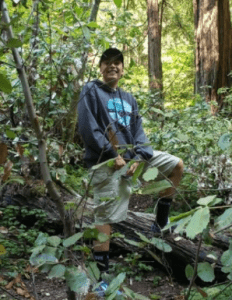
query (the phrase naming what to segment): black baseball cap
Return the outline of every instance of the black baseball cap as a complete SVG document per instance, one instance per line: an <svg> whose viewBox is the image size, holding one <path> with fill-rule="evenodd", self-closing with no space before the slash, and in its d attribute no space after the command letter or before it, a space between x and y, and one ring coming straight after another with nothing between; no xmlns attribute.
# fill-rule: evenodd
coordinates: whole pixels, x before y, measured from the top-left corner
<svg viewBox="0 0 232 300"><path fill-rule="evenodd" d="M102 62L110 59L114 60L118 60L122 62L123 65L124 62L123 55L121 51L116 48L110 48L106 50L105 50L102 55L99 62L99 64L100 66Z"/></svg>

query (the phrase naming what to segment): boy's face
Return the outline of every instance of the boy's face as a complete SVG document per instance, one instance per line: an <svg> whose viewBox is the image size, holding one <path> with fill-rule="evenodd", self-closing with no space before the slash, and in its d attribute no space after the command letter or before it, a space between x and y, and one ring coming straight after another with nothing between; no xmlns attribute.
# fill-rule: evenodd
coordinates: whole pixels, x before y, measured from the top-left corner
<svg viewBox="0 0 232 300"><path fill-rule="evenodd" d="M116 88L119 80L123 74L123 63L119 60L112 60L112 57L111 59L105 60L101 62L100 68L101 74L102 72L104 82L108 84L110 87L115 88Z"/></svg>

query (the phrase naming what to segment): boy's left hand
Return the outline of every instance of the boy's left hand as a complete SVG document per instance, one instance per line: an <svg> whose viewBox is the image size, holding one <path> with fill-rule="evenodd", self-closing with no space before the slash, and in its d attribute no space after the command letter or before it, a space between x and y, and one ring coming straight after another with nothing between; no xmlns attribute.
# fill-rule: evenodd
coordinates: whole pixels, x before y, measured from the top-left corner
<svg viewBox="0 0 232 300"><path fill-rule="evenodd" d="M127 176L132 176L136 170L139 164L139 162L135 162L135 163L131 165L130 169L128 169L127 174L126 172Z"/></svg>

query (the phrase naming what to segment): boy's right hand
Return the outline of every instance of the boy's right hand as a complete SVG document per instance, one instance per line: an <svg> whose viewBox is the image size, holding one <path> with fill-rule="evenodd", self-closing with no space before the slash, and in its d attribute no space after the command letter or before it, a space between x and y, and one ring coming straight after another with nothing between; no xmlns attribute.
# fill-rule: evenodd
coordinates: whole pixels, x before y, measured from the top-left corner
<svg viewBox="0 0 232 300"><path fill-rule="evenodd" d="M114 168L117 170L121 169L122 167L126 165L126 163L124 159L119 155L118 156L115 160L115 163Z"/></svg>

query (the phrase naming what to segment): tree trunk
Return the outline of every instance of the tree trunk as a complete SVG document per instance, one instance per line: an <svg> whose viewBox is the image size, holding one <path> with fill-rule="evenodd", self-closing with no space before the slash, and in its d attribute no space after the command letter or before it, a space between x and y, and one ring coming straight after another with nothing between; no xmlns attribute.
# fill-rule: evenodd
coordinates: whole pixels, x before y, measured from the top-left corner
<svg viewBox="0 0 232 300"><path fill-rule="evenodd" d="M147 6L148 28L148 61L149 79L149 83L151 91L158 91L162 92L163 87L162 80L162 73L161 50L161 32L162 26L163 0L161 4L161 12L159 8L158 0L147 0Z"/></svg>
<svg viewBox="0 0 232 300"><path fill-rule="evenodd" d="M89 48L87 48L87 50L83 53L82 58L82 66L78 73L77 77L76 78L73 83L74 89L74 96L70 104L69 110L67 114L66 123L66 128L63 139L66 142L73 142L77 120L77 105L78 103L81 90L81 87L79 83L80 81L83 82L83 80L86 68L86 65L88 57ZM89 22L96 21L97 15L99 8L101 0L95 0L94 5L93 5L89 19Z"/></svg>
<svg viewBox="0 0 232 300"><path fill-rule="evenodd" d="M217 105L211 104L211 110L213 114L220 110L224 105L223 100L225 96L224 94L218 94L217 92L219 88L227 87L231 87L232 80L229 74L232 69L232 34L229 4L229 0L193 0L195 25L196 54L195 55L196 74L195 85L195 92L201 94L206 100L208 102L214 101Z"/></svg>

